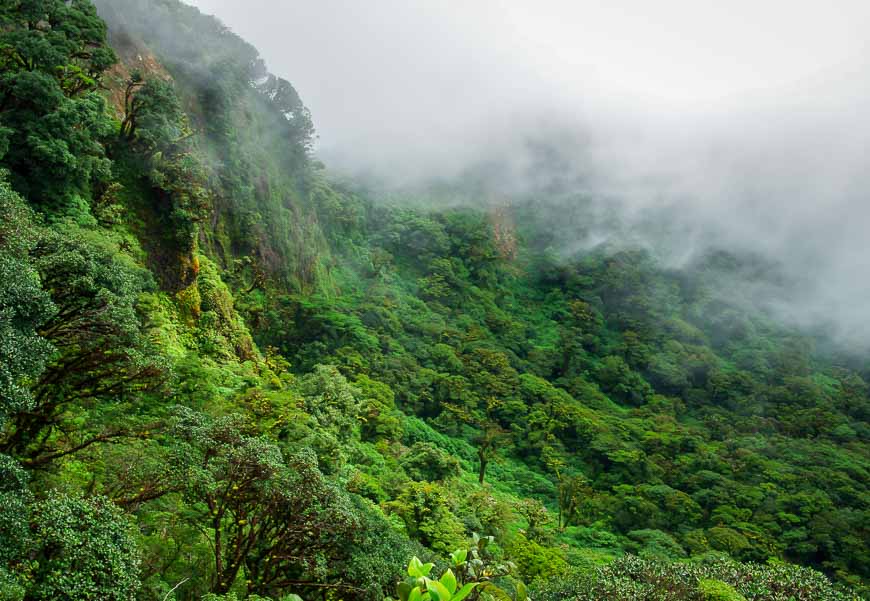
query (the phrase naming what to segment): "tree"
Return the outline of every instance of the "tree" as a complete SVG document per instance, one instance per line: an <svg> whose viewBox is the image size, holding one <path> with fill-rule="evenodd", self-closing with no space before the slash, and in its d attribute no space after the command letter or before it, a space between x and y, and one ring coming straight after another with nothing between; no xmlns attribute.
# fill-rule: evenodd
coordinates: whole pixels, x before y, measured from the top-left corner
<svg viewBox="0 0 870 601"><path fill-rule="evenodd" d="M342 440L347 440L359 427L359 413L360 405L357 399L359 393L333 365L316 365L313 371L303 377L301 383L305 410L314 417L322 427L333 432Z"/></svg>
<svg viewBox="0 0 870 601"><path fill-rule="evenodd" d="M125 435L123 412L114 414L145 392L157 389L167 377L165 363L143 333L140 318L135 307L138 295L148 284L147 274L114 256L112 250L93 243L73 228L68 231L45 230L31 252L33 264L56 310L36 331L56 349L42 374L32 382L32 407L16 414L0 444L9 453L23 458L28 466L40 465L100 442L116 439ZM92 428L82 428L80 421L87 414Z"/></svg>
<svg viewBox="0 0 870 601"><path fill-rule="evenodd" d="M295 88L288 81L270 74L258 87L259 92L266 98L285 120L285 127L287 139L294 148L298 148L303 156L311 150L314 136L314 128L309 110L305 107Z"/></svg>
<svg viewBox="0 0 870 601"><path fill-rule="evenodd" d="M30 387L43 371L54 349L50 343L37 332L38 328L50 319L56 310L49 296L42 288L39 276L29 257L39 234L28 209L21 198L11 190L6 182L0 181L0 282L4 282L0 289L0 429L11 415L34 408L35 401Z"/></svg>
<svg viewBox="0 0 870 601"><path fill-rule="evenodd" d="M0 598L16 601L23 598L25 582L22 568L26 567L30 542L30 505L32 501L32 495L27 488L28 478L26 473L16 461L6 455L0 455Z"/></svg>
<svg viewBox="0 0 870 601"><path fill-rule="evenodd" d="M529 540L537 542L544 542L546 537L545 530L547 526L551 524L552 519L546 508L540 501L533 499L521 499L515 506L516 511L526 520L527 526L524 533Z"/></svg>
<svg viewBox="0 0 870 601"><path fill-rule="evenodd" d="M65 599L72 601L88 601L92 599L105 599L109 601L132 601L139 586L138 572L139 555L128 519L105 497L88 498L52 492L44 499L35 502L27 487L28 476L18 463L9 457L0 455L0 599L18 601L22 600Z"/></svg>
<svg viewBox="0 0 870 601"><path fill-rule="evenodd" d="M395 406L395 395L390 387L365 375L359 375L353 384L363 400L360 407L360 418L362 422L360 431L362 440L374 441L385 440L390 441L400 439L402 432L402 424Z"/></svg>
<svg viewBox="0 0 870 601"><path fill-rule="evenodd" d="M480 485L483 485L488 464L498 449L499 442L506 436L507 432L496 423L491 421L483 424L483 431L476 438L477 452L479 468L478 471L478 481Z"/></svg>
<svg viewBox="0 0 870 601"><path fill-rule="evenodd" d="M426 442L416 442L401 459L400 462L405 471L412 480L433 482L446 480L459 475L460 471L459 461L433 444Z"/></svg>
<svg viewBox="0 0 870 601"><path fill-rule="evenodd" d="M447 489L444 484L427 482L410 482L404 486L395 499L386 504L386 511L397 516L404 522L407 533L411 538L438 552L446 553L452 546L452 541L458 540L463 534L464 530L463 526L451 511L448 502Z"/></svg>
<svg viewBox="0 0 870 601"><path fill-rule="evenodd" d="M126 83L125 92L125 115L120 126L120 136L129 143L135 143L142 152L148 155L159 150L165 151L191 134L186 124L186 117L172 83L159 78L145 78L138 72L133 72Z"/></svg>
<svg viewBox="0 0 870 601"><path fill-rule="evenodd" d="M102 73L115 62L115 55L106 44L106 27L89 0L15 0L3 4L0 15L0 121L7 129L9 151L1 163L10 169L13 186L31 201L45 205L64 205L76 193L87 194L92 183L109 177L109 165L101 141L109 132L110 122L105 113L105 103L98 90Z"/></svg>
<svg viewBox="0 0 870 601"><path fill-rule="evenodd" d="M640 405L653 393L652 389L642 377L631 369L619 355L612 355L606 357L597 364L595 375L602 389L616 400L630 403L634 405Z"/></svg>
<svg viewBox="0 0 870 601"><path fill-rule="evenodd" d="M13 0L4 4L0 12L0 21L4 26L4 51L0 57L0 65L3 71L30 71L39 70L55 74L64 92L71 96L94 90L99 86L98 77L117 60L112 50L106 44L106 25L99 17L93 4L87 0L74 0L67 2L60 0Z"/></svg>
<svg viewBox="0 0 870 601"><path fill-rule="evenodd" d="M32 520L33 543L36 560L27 599L68 599L72 601L87 601L93 599L112 601L133 601L139 586L138 570L140 559L128 519L105 497L72 497L55 493L34 505Z"/></svg>
<svg viewBox="0 0 870 601"><path fill-rule="evenodd" d="M585 477L581 475L561 474L557 474L558 480L558 504L559 508L558 517L558 526L560 530L563 530L576 519L583 497L588 495L592 492Z"/></svg>
<svg viewBox="0 0 870 601"><path fill-rule="evenodd" d="M600 313L590 304L582 300L572 300L567 305L560 331L560 346L562 353L560 371L563 376L572 376L584 367L584 360L588 353L594 353L598 351L601 343L600 337L603 326L603 319Z"/></svg>
<svg viewBox="0 0 870 601"><path fill-rule="evenodd" d="M154 193L154 209L160 223L159 229L150 235L164 243L158 247L171 256L174 250L178 253L159 271L165 287L175 291L187 288L197 276L194 255L198 226L207 216L212 206L212 196L208 189L205 168L189 142L194 134L190 127L172 82L157 77L145 78L136 70L126 82L124 101L125 113L119 132L120 144L116 144L116 150L126 158L140 164Z"/></svg>
<svg viewBox="0 0 870 601"><path fill-rule="evenodd" d="M185 408L177 408L172 433L178 442L176 453L185 497L191 503L193 523L206 525L212 545L214 564L211 591L220 594L228 592L242 571L245 575L249 592L261 594L279 593L291 587L320 586L320 567L343 559L357 529L357 520L351 507L338 489L327 482L318 469L316 458L309 450L285 457L276 445L263 438L244 434L244 421L237 415L214 419ZM341 583L334 583L333 588L344 588Z"/></svg>

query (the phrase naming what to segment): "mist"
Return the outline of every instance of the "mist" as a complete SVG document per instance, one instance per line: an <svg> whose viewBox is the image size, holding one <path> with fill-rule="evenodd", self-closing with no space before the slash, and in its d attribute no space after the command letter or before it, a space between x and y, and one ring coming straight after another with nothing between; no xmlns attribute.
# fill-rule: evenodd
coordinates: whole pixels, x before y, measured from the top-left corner
<svg viewBox="0 0 870 601"><path fill-rule="evenodd" d="M581 202L594 227L559 232L558 251L567 255L600 243L647 246L670 267L681 268L713 248L758 255L777 266L788 285L777 287L744 282L740 293L792 324L829 330L839 341L864 349L870 336L870 278L868 142L870 138L870 56L864 40L870 23L870 4L846 0L822 3L663 0L655 3L550 0L532 5L513 0L484 0L463 5L423 1L381 0L365 3L336 0L308 2L193 0L196 5L257 46L272 71L292 82L311 110L319 133L317 153L330 170L409 194L437 183L474 181L474 190L491 202L508 203L532 199L558 214Z"/></svg>

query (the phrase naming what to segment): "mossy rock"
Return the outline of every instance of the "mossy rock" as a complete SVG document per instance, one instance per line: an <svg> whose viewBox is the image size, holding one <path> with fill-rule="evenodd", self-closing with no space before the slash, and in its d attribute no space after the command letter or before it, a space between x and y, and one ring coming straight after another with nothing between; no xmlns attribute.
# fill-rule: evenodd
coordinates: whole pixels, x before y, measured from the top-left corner
<svg viewBox="0 0 870 601"><path fill-rule="evenodd" d="M176 295L180 317L189 325L192 325L200 318L202 310L201 308L202 300L198 286L195 281L193 284L179 291Z"/></svg>

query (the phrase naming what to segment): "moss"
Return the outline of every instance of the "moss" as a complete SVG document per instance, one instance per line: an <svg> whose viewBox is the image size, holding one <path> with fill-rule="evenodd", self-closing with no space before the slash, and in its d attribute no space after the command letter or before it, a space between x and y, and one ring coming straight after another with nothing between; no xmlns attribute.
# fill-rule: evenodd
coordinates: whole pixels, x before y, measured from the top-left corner
<svg viewBox="0 0 870 601"><path fill-rule="evenodd" d="M236 311L232 294L225 282L221 279L218 267L206 257L199 256L197 262L199 273L196 286L200 297L199 307L201 311L197 326L197 336L201 343L200 348L208 353L229 358L234 356L243 361L260 358L259 352L256 348L250 333L242 318Z"/></svg>
<svg viewBox="0 0 870 601"><path fill-rule="evenodd" d="M179 312L181 317L188 325L192 326L201 317L201 304L202 300L198 285L195 281L193 284L175 294L178 305Z"/></svg>
<svg viewBox="0 0 870 601"><path fill-rule="evenodd" d="M148 332L150 338L168 357L179 358L196 346L192 331L189 326L181 316L177 298L174 299L164 292L153 292L142 294L139 299L138 308L143 314L147 315L149 327Z"/></svg>

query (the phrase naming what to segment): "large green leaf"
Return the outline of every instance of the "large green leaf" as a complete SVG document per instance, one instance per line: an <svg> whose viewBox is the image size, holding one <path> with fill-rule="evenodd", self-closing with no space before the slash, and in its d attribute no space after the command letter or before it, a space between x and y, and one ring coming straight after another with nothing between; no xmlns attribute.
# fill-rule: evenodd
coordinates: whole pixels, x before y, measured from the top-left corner
<svg viewBox="0 0 870 601"><path fill-rule="evenodd" d="M434 593L438 600L439 601L451 601L453 595L452 594L445 585L438 581L427 579L427 588L430 593Z"/></svg>
<svg viewBox="0 0 870 601"><path fill-rule="evenodd" d="M408 601L411 592L413 588L412 585L407 582L400 582L397 587L397 591L400 601Z"/></svg>
<svg viewBox="0 0 870 601"><path fill-rule="evenodd" d="M467 583L454 595L451 601L461 601L467 597L474 589L478 583Z"/></svg>
<svg viewBox="0 0 870 601"><path fill-rule="evenodd" d="M460 549L451 553L450 555L453 565L457 566L465 562L467 557L468 551L465 549Z"/></svg>
<svg viewBox="0 0 870 601"><path fill-rule="evenodd" d="M415 556L413 556L409 563L407 572L410 577L419 578L427 577L434 565L433 563L429 563L423 564L420 559Z"/></svg>
<svg viewBox="0 0 870 601"><path fill-rule="evenodd" d="M453 570L448 569L440 578L440 583L444 585L451 595L456 591L457 581L455 576L452 571Z"/></svg>
<svg viewBox="0 0 870 601"><path fill-rule="evenodd" d="M416 587L412 589L409 595L408 601L423 601L424 597L420 589Z"/></svg>

